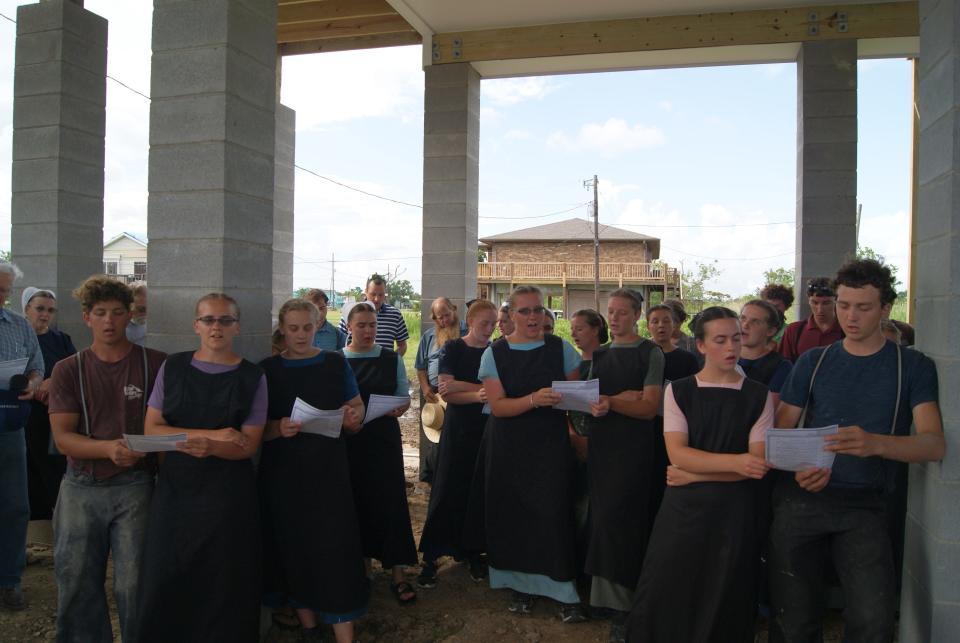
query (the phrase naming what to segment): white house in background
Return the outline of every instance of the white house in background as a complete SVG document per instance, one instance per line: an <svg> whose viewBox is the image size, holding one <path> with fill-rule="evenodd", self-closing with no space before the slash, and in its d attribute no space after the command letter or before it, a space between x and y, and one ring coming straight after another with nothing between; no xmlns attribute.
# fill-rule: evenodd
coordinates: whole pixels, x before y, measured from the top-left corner
<svg viewBox="0 0 960 643"><path fill-rule="evenodd" d="M109 240L103 245L103 274L114 276L127 282L147 280L147 241L127 232L123 232Z"/></svg>

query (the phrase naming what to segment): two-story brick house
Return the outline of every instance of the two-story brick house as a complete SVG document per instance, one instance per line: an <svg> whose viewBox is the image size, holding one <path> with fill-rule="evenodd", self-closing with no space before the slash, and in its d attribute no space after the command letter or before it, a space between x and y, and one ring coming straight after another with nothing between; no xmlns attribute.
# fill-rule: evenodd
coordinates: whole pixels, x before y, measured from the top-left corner
<svg viewBox="0 0 960 643"><path fill-rule="evenodd" d="M544 290L551 308L561 309L566 318L578 309L594 307L594 232L592 222L575 218L563 221L500 234L480 239L480 247L486 252L487 261L478 263L478 296L499 303L505 300L514 286L521 284L536 284ZM600 264L599 268L601 306L609 292L619 287L630 287L642 292L649 303L651 292L674 293L679 292L679 273L660 261L660 239L611 226L601 224L599 228Z"/></svg>

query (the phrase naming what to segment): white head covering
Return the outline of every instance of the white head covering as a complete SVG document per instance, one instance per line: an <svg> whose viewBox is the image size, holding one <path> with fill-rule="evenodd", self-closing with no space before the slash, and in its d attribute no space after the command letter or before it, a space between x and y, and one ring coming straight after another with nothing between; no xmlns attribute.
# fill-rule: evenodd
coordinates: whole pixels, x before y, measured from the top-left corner
<svg viewBox="0 0 960 643"><path fill-rule="evenodd" d="M22 309L24 312L31 299L38 295L40 295L54 299L56 302L56 295L52 291L38 288L31 286L24 288L21 299L22 305Z"/></svg>

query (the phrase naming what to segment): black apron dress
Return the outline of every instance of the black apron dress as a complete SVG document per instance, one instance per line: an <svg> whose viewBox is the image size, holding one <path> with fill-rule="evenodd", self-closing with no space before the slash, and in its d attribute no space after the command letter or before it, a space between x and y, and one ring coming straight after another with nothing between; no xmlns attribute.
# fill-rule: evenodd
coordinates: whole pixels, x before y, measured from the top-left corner
<svg viewBox="0 0 960 643"><path fill-rule="evenodd" d="M546 407L531 410L515 417L503 418L492 416L488 431L485 458L485 531L489 566L498 570L544 575L560 582L573 581L576 576L573 510L572 505L573 452L569 440L565 412ZM511 350L506 340L495 342L491 348L506 397L523 398L557 380L565 380L562 339L548 334L543 346L530 350Z"/></svg>
<svg viewBox="0 0 960 643"><path fill-rule="evenodd" d="M483 403L461 404L447 403L438 451L438 465L435 471L428 509L419 547L427 561L435 561L439 556L448 555L460 560L476 552L468 552L464 547L463 536L474 471L488 415L482 413ZM469 347L462 338L447 343L445 350L453 366L454 380L479 384L478 375L481 357L486 348Z"/></svg>
<svg viewBox="0 0 960 643"><path fill-rule="evenodd" d="M168 452L160 469L150 509L141 582L141 643L177 643L223 641L255 643L259 638L261 583L261 546L257 491L252 460L228 460L216 457L196 458L180 452ZM244 359L236 370L215 374L205 373L191 365L192 351L168 356L164 368L164 419L170 426L206 429L239 428L249 413L263 371Z"/></svg>
<svg viewBox="0 0 960 643"><path fill-rule="evenodd" d="M737 482L707 482L667 488L654 526L637 590L635 602L627 623L627 640L634 643L753 643L756 611L758 547L756 529L756 481L745 480ZM767 387L745 378L741 390L717 387L698 387L694 376L673 382L673 396L688 422L690 447L714 453L744 453L748 451L749 431L762 414L767 398Z"/></svg>
<svg viewBox="0 0 960 643"><path fill-rule="evenodd" d="M606 579L631 590L636 587L650 532L651 469L654 465L655 425L653 420L636 419L611 411L603 418L591 418L588 459L590 499L589 546L585 570L588 574ZM644 340L638 346L612 348L608 345L594 350L591 377L600 379L600 394L611 396L627 390L642 390L652 351L660 349L652 341Z"/></svg>
<svg viewBox="0 0 960 643"><path fill-rule="evenodd" d="M383 416L365 425L358 433L347 436L346 443L354 500L360 527L363 557L378 559L385 570L398 565L413 566L418 562L406 494L401 435L398 418ZM395 395L397 383L396 379L398 354L382 347L379 357L347 358L347 362L354 371L365 406L371 394Z"/></svg>
<svg viewBox="0 0 960 643"><path fill-rule="evenodd" d="M264 442L259 469L260 506L263 541L263 585L264 603L272 607L292 606L329 614L346 614L364 608L369 598L369 584L365 573L359 526L353 499L344 432L336 439L315 434L301 433L289 438L280 437ZM260 362L267 378L269 397L268 417L273 420L289 417L296 397L319 409L336 410L346 404L344 374L349 367L340 353L324 351L322 363L301 366L284 366L284 361L279 355Z"/></svg>

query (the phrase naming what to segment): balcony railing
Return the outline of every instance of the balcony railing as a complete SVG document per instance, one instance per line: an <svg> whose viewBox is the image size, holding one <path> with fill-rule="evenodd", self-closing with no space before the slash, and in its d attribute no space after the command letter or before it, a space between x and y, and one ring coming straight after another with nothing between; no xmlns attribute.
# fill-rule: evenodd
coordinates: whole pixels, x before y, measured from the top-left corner
<svg viewBox="0 0 960 643"><path fill-rule="evenodd" d="M563 285L570 283L592 283L594 279L594 263L489 262L477 264L478 268L477 277L479 283L559 283ZM674 287L679 286L679 271L663 263L618 263L600 262L599 267L599 280L605 283L652 285L663 285Z"/></svg>

